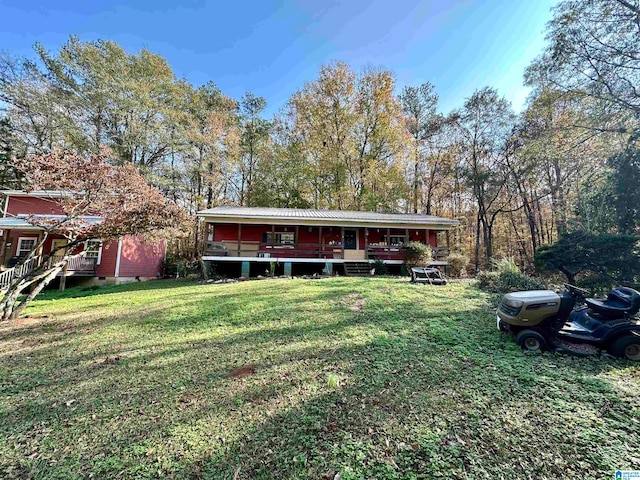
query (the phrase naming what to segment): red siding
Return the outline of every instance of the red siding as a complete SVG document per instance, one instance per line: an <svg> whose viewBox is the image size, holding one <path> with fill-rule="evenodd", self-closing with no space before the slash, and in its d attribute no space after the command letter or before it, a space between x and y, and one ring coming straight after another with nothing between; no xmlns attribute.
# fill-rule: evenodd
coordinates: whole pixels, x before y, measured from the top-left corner
<svg viewBox="0 0 640 480"><path fill-rule="evenodd" d="M16 216L20 214L39 214L43 215L50 214L61 214L63 213L55 202L54 200L34 197L20 196L9 196L7 208L7 216Z"/></svg>
<svg viewBox="0 0 640 480"><path fill-rule="evenodd" d="M105 242L103 243L100 264L96 266L96 276L101 277L112 277L115 275L116 257L117 257L118 241Z"/></svg>
<svg viewBox="0 0 640 480"><path fill-rule="evenodd" d="M119 277L155 277L162 273L162 266L164 259L165 247L164 242L152 245L143 243L139 237L124 237L123 241ZM27 196L9 196L6 210L7 216L38 214L42 215L63 213L54 200ZM103 277L115 277L118 241L111 241L103 244L100 264L96 268L96 276ZM19 237L29 237L38 238L38 232L30 231L8 230L8 240L12 244L5 257L5 263L11 257L16 255ZM43 248L43 253L48 254L51 250L53 241L62 237L58 235L50 235ZM235 230L237 237L237 226L232 226ZM82 247L77 248L78 252Z"/></svg>
<svg viewBox="0 0 640 480"><path fill-rule="evenodd" d="M216 224L214 228L214 241L218 242L223 241L232 241L237 240L238 236L238 226L230 224Z"/></svg>
<svg viewBox="0 0 640 480"><path fill-rule="evenodd" d="M26 237L38 239L38 232L29 231L9 230L9 236L7 242L11 242L11 247L5 258L5 262L17 254L18 240L21 237Z"/></svg>
<svg viewBox="0 0 640 480"><path fill-rule="evenodd" d="M162 266L164 258L165 246L163 241L156 244L152 244L144 243L140 237L135 237L127 236L122 239L122 243L120 264L119 277L156 277L162 273Z"/></svg>
<svg viewBox="0 0 640 480"><path fill-rule="evenodd" d="M272 231L271 225L243 225L241 231L241 241L248 242L263 242L265 234ZM214 228L214 241L218 242L225 241L238 241L238 224L216 224ZM297 243L306 244L317 244L319 240L319 227L299 226ZM322 243L327 244L332 241L336 243L341 242L341 227L322 227ZM387 233L387 228L369 228L369 243L377 243L385 241ZM425 243L426 237L424 229L409 229L409 236L413 240ZM286 230L290 232L295 232L295 225L283 226L279 225L274 229L277 233ZM364 228L356 228L359 232L359 245L362 250L365 244L365 237ZM402 236L406 235L406 229L390 229L391 236ZM429 231L429 242L431 246L436 246L436 231Z"/></svg>

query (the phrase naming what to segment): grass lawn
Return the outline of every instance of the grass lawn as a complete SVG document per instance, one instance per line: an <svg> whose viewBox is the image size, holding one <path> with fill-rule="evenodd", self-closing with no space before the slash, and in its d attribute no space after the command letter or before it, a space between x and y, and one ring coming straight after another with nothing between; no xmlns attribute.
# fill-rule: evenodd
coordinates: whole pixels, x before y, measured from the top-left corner
<svg viewBox="0 0 640 480"><path fill-rule="evenodd" d="M496 331L492 299L465 282L434 288L401 280L337 278L321 280L270 280L206 286L188 282L159 282L43 295L14 325L0 325L0 478L11 478L265 478L362 478L613 479L615 469L640 469L640 365L619 360L570 358L551 354L524 355L511 339Z"/></svg>

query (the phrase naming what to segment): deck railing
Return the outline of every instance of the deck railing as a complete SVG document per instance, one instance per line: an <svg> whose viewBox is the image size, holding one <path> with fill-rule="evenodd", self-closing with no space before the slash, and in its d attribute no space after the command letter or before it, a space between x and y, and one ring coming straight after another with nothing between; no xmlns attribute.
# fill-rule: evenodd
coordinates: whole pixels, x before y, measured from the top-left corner
<svg viewBox="0 0 640 480"><path fill-rule="evenodd" d="M14 279L22 276L34 269L40 263L40 257L36 256L31 258L25 263L0 272L0 290L6 289ZM67 272L88 273L95 273L97 258L89 258L82 256L70 258L67 267ZM64 256L52 256L49 261L49 265L61 261Z"/></svg>
<svg viewBox="0 0 640 480"><path fill-rule="evenodd" d="M30 259L25 263L21 265L16 266L6 270L0 273L0 290L7 288L15 278L20 277L31 271L38 262L40 257L35 256Z"/></svg>
<svg viewBox="0 0 640 480"><path fill-rule="evenodd" d="M95 272L97 259L95 258L90 258L83 256L77 256L69 259L67 266L67 272L73 272L90 273ZM62 260L64 256L53 256L50 260L50 264L56 263Z"/></svg>
<svg viewBox="0 0 640 480"><path fill-rule="evenodd" d="M312 243L280 244L241 242L240 249L235 245L228 245L232 242L208 242L204 255L219 256L254 257L295 258L341 258L342 254L342 245Z"/></svg>
<svg viewBox="0 0 640 480"><path fill-rule="evenodd" d="M257 242L241 242L239 247L235 242L208 242L205 251L205 255L212 256L279 258L303 258L336 259L343 258L344 253L342 245L336 244L302 243L279 245ZM402 260L402 255L398 246L377 246L369 245L366 251L367 259L396 260ZM432 257L434 261L445 261L449 253L449 247L432 247Z"/></svg>
<svg viewBox="0 0 640 480"><path fill-rule="evenodd" d="M372 259L391 260L401 259L402 257L399 246L368 246L368 258ZM432 247L432 261L446 261L446 259L450 253L450 247Z"/></svg>

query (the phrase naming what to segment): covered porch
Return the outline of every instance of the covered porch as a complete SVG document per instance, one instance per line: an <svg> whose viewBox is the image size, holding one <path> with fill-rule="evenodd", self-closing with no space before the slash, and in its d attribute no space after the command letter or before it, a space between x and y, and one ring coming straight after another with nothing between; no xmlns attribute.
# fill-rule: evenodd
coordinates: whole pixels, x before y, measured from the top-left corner
<svg viewBox="0 0 640 480"><path fill-rule="evenodd" d="M387 263L402 263L400 248L406 241L417 241L431 246L433 264L446 265L446 259L449 253L449 231L444 229L404 228L382 228L335 226L281 225L221 224L205 223L207 239L203 257L207 259L222 259L230 257L269 261L269 259L332 260L340 262L351 261L374 261L379 259Z"/></svg>
<svg viewBox="0 0 640 480"><path fill-rule="evenodd" d="M55 255L68 241L59 235L49 235L43 245L37 248L44 238L43 230L31 225L22 219L5 217L0 220L0 290L6 288L14 278L22 275L27 271L40 267L45 257L55 254L46 260L50 264L62 260L62 254ZM70 259L64 269L58 276L96 276L96 268L99 263L101 251L100 242L87 242L87 244L78 247L74 253L83 253L83 255ZM21 264L22 259L38 248L35 254L27 263Z"/></svg>

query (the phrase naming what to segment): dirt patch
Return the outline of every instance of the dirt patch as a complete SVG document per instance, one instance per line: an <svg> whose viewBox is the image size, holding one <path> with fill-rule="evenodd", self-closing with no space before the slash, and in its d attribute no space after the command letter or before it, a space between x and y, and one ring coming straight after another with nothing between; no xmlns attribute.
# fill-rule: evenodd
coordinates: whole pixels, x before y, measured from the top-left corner
<svg viewBox="0 0 640 480"><path fill-rule="evenodd" d="M248 365L241 367L235 368L231 370L226 374L227 378L242 378L256 373L257 369L255 365Z"/></svg>
<svg viewBox="0 0 640 480"><path fill-rule="evenodd" d="M358 312L362 310L366 304L366 298L361 298L360 294L356 293L352 293L347 295L342 298L341 304L347 307L350 311Z"/></svg>
<svg viewBox="0 0 640 480"><path fill-rule="evenodd" d="M366 299L358 299L349 307L351 311L358 312L362 310L366 304Z"/></svg>

